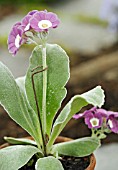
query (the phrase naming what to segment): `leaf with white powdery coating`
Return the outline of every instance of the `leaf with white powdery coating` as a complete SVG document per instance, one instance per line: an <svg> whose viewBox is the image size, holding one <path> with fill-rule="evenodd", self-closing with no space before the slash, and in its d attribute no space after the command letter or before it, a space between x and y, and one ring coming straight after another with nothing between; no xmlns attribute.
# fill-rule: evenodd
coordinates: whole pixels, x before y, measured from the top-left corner
<svg viewBox="0 0 118 170"><path fill-rule="evenodd" d="M32 121L34 124L35 129L38 131L37 136L36 134L35 140L36 140L39 145L39 142L41 146L42 142L42 139L41 132L39 128L39 123L37 115L34 111L32 107L30 105L28 100L27 99L25 87L25 78L27 77L24 76L22 77L20 77L16 79L15 80L20 89L21 92L24 98L25 103L28 109L28 112L31 113Z"/></svg>
<svg viewBox="0 0 118 170"><path fill-rule="evenodd" d="M35 165L36 170L64 170L64 169L60 161L57 159L51 156L47 156L49 157L41 158L37 161L36 166Z"/></svg>
<svg viewBox="0 0 118 170"><path fill-rule="evenodd" d="M40 130L38 126L37 127L38 121L38 119L36 114L31 108L27 101L24 97L15 81L15 80L8 68L2 63L0 61L0 102L1 104L7 112L11 118L23 128L32 136L36 139L38 138L39 140L39 134Z"/></svg>
<svg viewBox="0 0 118 170"><path fill-rule="evenodd" d="M67 104L61 112L57 118L53 126L52 132L48 145L48 147L51 147L53 144L55 140L60 133L66 125L68 122L72 117L72 116L80 111L82 107L87 106L89 104L93 104L91 105L101 107L104 103L104 92L101 88L101 86L97 86L97 87L83 94L74 96Z"/></svg>
<svg viewBox="0 0 118 170"><path fill-rule="evenodd" d="M74 140L67 142L65 142L53 145L52 152L54 153L58 153L60 155L72 156L77 157L82 157L87 156L94 152L100 145L100 140L98 138L88 137L84 137L86 138L82 138Z"/></svg>
<svg viewBox="0 0 118 170"><path fill-rule="evenodd" d="M39 152L40 154L40 150L37 148L33 146L27 145L26 146L22 145L14 145L16 146L11 146L4 148L0 150L0 169L3 170L17 170L26 164L30 159L33 155Z"/></svg>
<svg viewBox="0 0 118 170"><path fill-rule="evenodd" d="M27 138L20 138L6 137L5 135L4 140L11 144L18 145L18 144L25 145L37 145L35 141Z"/></svg>
<svg viewBox="0 0 118 170"><path fill-rule="evenodd" d="M51 127L52 129L52 124L54 117L61 105L62 100L65 98L66 94L66 90L64 86L65 86L69 78L69 60L67 55L65 51L59 46L55 44L51 45L52 44L47 44L46 47L46 53L47 59L46 57L47 63L47 89L46 108L46 115L47 123L46 121L47 129L47 134L50 135ZM27 96L29 100L30 104L35 111L36 113L37 111L36 106L34 103L34 96L31 79L32 72L31 71L38 66L42 66L42 51L41 46L37 46L34 50L30 58L30 66L27 73L25 85L26 89ZM43 88L42 90L43 85L43 81L42 79L43 73L38 73L38 74L34 76L35 81L35 85L37 97L39 105L40 113L42 112L42 100ZM43 69L41 68L37 68L34 72Z"/></svg>

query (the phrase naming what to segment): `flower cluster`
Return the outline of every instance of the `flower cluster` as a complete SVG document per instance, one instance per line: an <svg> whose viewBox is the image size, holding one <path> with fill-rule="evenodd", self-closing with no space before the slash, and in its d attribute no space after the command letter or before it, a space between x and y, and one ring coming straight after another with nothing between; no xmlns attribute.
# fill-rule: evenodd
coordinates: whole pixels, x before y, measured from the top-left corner
<svg viewBox="0 0 118 170"><path fill-rule="evenodd" d="M34 37L28 37L26 33L28 31L29 31L34 34L32 35L38 36L38 33L44 32L48 32L48 29L51 28L56 28L59 24L60 22L56 14L55 14L51 12L47 12L46 10L42 11L32 10L34 11L31 11L23 18L21 22L18 22L13 26L8 38L8 48L10 53L12 53L12 55L16 55L17 52L22 44L27 43L30 39L32 43L33 42L32 39Z"/></svg>
<svg viewBox="0 0 118 170"><path fill-rule="evenodd" d="M101 18L103 19L107 19L109 23L109 28L115 32L117 32L118 34L118 0L104 0L103 3L103 5L101 11Z"/></svg>
<svg viewBox="0 0 118 170"><path fill-rule="evenodd" d="M95 107L94 107L89 110L87 110L83 113L78 114L73 116L73 118L78 119L83 117L85 121L85 124L88 125L88 128L96 130L100 129L100 133L111 132L111 131L115 133L118 133L118 112L108 111L107 111L104 109L99 109ZM102 132L101 130L102 128Z"/></svg>

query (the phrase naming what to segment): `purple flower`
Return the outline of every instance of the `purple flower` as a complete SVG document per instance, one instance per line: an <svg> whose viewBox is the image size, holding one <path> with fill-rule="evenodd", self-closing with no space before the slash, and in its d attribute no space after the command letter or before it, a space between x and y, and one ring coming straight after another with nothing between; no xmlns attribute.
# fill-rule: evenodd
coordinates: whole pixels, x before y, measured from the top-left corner
<svg viewBox="0 0 118 170"><path fill-rule="evenodd" d="M18 27L19 26L21 26L21 22L18 22L13 25Z"/></svg>
<svg viewBox="0 0 118 170"><path fill-rule="evenodd" d="M100 115L96 113L97 114L88 114L85 118L85 124L89 126L87 127L91 129L92 128L100 128L102 125L103 120L102 122L102 116L100 116Z"/></svg>
<svg viewBox="0 0 118 170"><path fill-rule="evenodd" d="M33 15L37 12L39 11L37 10L33 10L31 11L23 18L21 22L21 26L24 31L25 32L30 30L31 28L30 22L29 22Z"/></svg>
<svg viewBox="0 0 118 170"><path fill-rule="evenodd" d="M16 54L20 47L25 41L22 37L22 36L24 32L20 27L20 24L16 23L13 27L9 35L8 40L8 49L11 54L12 52L12 55L16 55Z"/></svg>
<svg viewBox="0 0 118 170"><path fill-rule="evenodd" d="M97 108L95 107L91 108L90 110L86 110L86 111L82 113L76 114L72 117L75 119L78 119L84 117L86 117L86 115L92 112L95 112Z"/></svg>
<svg viewBox="0 0 118 170"><path fill-rule="evenodd" d="M24 31L25 32L31 29L30 22L29 21L32 17L32 15L27 15L22 19L21 26Z"/></svg>
<svg viewBox="0 0 118 170"><path fill-rule="evenodd" d="M56 28L59 24L60 22L56 14L55 14L51 12L43 11L38 12L34 13L34 14L30 21L31 27L37 32L48 31L49 28Z"/></svg>
<svg viewBox="0 0 118 170"><path fill-rule="evenodd" d="M112 132L117 133L118 133L118 112L108 111L104 109L98 109L95 107L94 107L89 110L87 110L83 113L78 114L73 116L73 118L78 119L83 117L85 120L85 124L89 126L87 127L91 129L94 128L96 129L102 127L106 129L107 128L111 130Z"/></svg>
<svg viewBox="0 0 118 170"><path fill-rule="evenodd" d="M97 109L96 112L94 112L90 111L89 113L85 115L85 124L89 126L87 127L91 129L92 128L100 128L101 127L103 122L102 115L97 112Z"/></svg>
<svg viewBox="0 0 118 170"><path fill-rule="evenodd" d="M76 114L72 117L75 119L79 119L85 116L83 115L86 113L78 113L80 114Z"/></svg>
<svg viewBox="0 0 118 170"><path fill-rule="evenodd" d="M107 124L111 131L115 133L118 133L118 112L113 112L109 111L109 116L107 120Z"/></svg>
<svg viewBox="0 0 118 170"><path fill-rule="evenodd" d="M107 110L103 109L102 110L101 108L96 110L97 112L98 113L104 118L107 118L109 115Z"/></svg>
<svg viewBox="0 0 118 170"><path fill-rule="evenodd" d="M32 15L36 13L37 12L39 11L37 10L33 10L29 12L28 15Z"/></svg>
<svg viewBox="0 0 118 170"><path fill-rule="evenodd" d="M34 10L32 11L31 11L23 18L21 22L17 22L16 25L15 23L9 35L8 40L8 48L9 52L13 54L14 56L17 53L20 47L23 43L31 43L31 42L35 43L34 39L33 41L33 36L34 34L27 34L24 32L31 31L33 33L37 32L48 31L49 28L56 28L59 24L59 20L56 14L52 13L53 12L41 11ZM31 36L29 35L33 35Z"/></svg>
<svg viewBox="0 0 118 170"><path fill-rule="evenodd" d="M85 124L89 126L87 127L91 129L92 128L100 128L101 127L103 122L102 115L100 112L97 112L97 108L95 107L94 107L89 110L87 110L83 113L77 114L79 115L75 115L72 117L76 119L84 117L85 119Z"/></svg>

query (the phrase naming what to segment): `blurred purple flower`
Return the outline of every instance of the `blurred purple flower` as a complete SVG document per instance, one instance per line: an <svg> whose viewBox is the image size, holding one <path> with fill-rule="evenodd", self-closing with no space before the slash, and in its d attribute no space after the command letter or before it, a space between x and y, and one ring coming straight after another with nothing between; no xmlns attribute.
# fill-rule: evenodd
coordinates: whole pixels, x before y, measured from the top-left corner
<svg viewBox="0 0 118 170"><path fill-rule="evenodd" d="M17 22L13 25L16 26L21 26L21 22Z"/></svg>
<svg viewBox="0 0 118 170"><path fill-rule="evenodd" d="M100 128L102 125L103 121L102 116L98 113L97 112L93 113L90 111L87 115L86 113L85 120L85 124L89 126L87 127L91 129L94 128L97 129L95 128Z"/></svg>
<svg viewBox="0 0 118 170"><path fill-rule="evenodd" d="M109 24L109 28L114 31L117 32L118 32L118 0L104 0L102 7L100 16L101 16L102 19L104 19L108 20Z"/></svg>
<svg viewBox="0 0 118 170"><path fill-rule="evenodd" d="M21 22L21 26L24 31L24 32L30 30L31 29L30 22L29 22L32 17L38 10L33 10L31 11L23 18Z"/></svg>
<svg viewBox="0 0 118 170"><path fill-rule="evenodd" d="M118 112L108 111L104 109L98 109L95 107L94 107L89 110L87 110L84 112L73 116L73 118L78 119L83 117L85 120L85 124L88 125L88 128L94 128L96 129L102 127L104 123L105 128L108 128L115 133L118 133Z"/></svg>
<svg viewBox="0 0 118 170"><path fill-rule="evenodd" d="M108 118L109 115L107 110L99 108L100 109L96 109L97 113L98 113L104 118Z"/></svg>
<svg viewBox="0 0 118 170"><path fill-rule="evenodd" d="M39 11L37 10L33 10L29 12L28 15L32 15L36 13L37 12Z"/></svg>
<svg viewBox="0 0 118 170"><path fill-rule="evenodd" d="M22 38L22 36L24 32L20 27L21 24L16 23L13 27L9 35L8 40L8 49L11 54L12 52L12 55L16 55L16 54L20 47L25 41L26 40Z"/></svg>
<svg viewBox="0 0 118 170"><path fill-rule="evenodd" d="M22 19L21 24L21 26L24 31L24 32L30 30L31 27L30 24L29 20L32 18L32 15L27 15Z"/></svg>
<svg viewBox="0 0 118 170"><path fill-rule="evenodd" d="M95 107L91 108L90 110L86 110L86 111L82 113L76 114L72 117L75 119L78 119L83 117L87 117L85 116L90 113L91 111L91 113L96 111L97 108Z"/></svg>
<svg viewBox="0 0 118 170"><path fill-rule="evenodd" d="M115 133L118 133L118 112L110 112L109 110L109 116L107 120L107 124L111 131Z"/></svg>
<svg viewBox="0 0 118 170"><path fill-rule="evenodd" d="M108 12L111 11L111 0L104 0L102 4L102 5L100 13L101 18L106 19L108 19Z"/></svg>
<svg viewBox="0 0 118 170"><path fill-rule="evenodd" d="M43 11L38 11L40 12L36 12L33 16L30 21L31 27L37 32L48 31L49 28L56 28L59 24L60 22L56 14L55 14L51 12Z"/></svg>
<svg viewBox="0 0 118 170"><path fill-rule="evenodd" d="M97 113L97 109L98 108L94 107L89 110L87 110L83 113L77 114L79 115L75 115L72 117L76 119L84 117L85 119L85 124L89 126L87 127L91 129L92 128L100 128L102 125L102 116L98 111Z"/></svg>

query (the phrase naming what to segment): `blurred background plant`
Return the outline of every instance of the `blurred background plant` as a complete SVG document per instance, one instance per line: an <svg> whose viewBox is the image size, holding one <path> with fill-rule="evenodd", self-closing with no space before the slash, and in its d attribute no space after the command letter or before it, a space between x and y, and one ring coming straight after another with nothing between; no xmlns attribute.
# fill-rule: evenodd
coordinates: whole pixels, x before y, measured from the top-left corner
<svg viewBox="0 0 118 170"><path fill-rule="evenodd" d="M34 5L43 4L49 4L49 5L53 3L58 3L59 1L60 0L55 1L57 0L38 0L40 1L35 0L29 1L31 0L16 0L16 3L14 3L14 0L1 0L0 3L2 5L11 5L18 6L30 4L36 4Z"/></svg>
<svg viewBox="0 0 118 170"><path fill-rule="evenodd" d="M110 32L111 31L117 32L116 33L118 37L118 1L116 0L104 0L103 3L101 10L101 18L104 20L108 20Z"/></svg>

